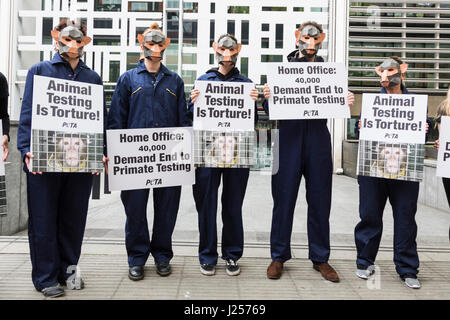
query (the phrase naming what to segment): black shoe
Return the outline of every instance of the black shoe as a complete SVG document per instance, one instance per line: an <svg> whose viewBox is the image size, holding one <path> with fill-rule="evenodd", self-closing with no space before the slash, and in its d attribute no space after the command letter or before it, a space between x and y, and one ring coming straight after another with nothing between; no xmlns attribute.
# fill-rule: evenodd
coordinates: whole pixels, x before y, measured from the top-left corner
<svg viewBox="0 0 450 320"><path fill-rule="evenodd" d="M171 267L169 263L170 262L158 262L156 263L157 273L161 276L167 276L171 274Z"/></svg>
<svg viewBox="0 0 450 320"><path fill-rule="evenodd" d="M41 290L42 294L46 297L55 298L61 296L65 294L64 289L59 283L57 283L53 285L53 286L45 288Z"/></svg>
<svg viewBox="0 0 450 320"><path fill-rule="evenodd" d="M144 266L134 266L129 268L129 273L128 275L129 279L130 279L134 281L142 280L144 277Z"/></svg>
<svg viewBox="0 0 450 320"><path fill-rule="evenodd" d="M240 268L236 261L232 260L233 259L230 259L226 260L226 273L230 276L236 276L240 274Z"/></svg>
<svg viewBox="0 0 450 320"><path fill-rule="evenodd" d="M215 274L216 266L217 265L209 264L201 264L200 266L200 270L202 274L207 276L211 276Z"/></svg>

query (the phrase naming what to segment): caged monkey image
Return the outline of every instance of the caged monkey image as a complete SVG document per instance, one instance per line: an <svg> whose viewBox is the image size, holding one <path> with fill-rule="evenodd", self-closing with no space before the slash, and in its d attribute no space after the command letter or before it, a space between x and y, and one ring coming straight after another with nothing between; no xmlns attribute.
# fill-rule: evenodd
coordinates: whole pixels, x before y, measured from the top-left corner
<svg viewBox="0 0 450 320"><path fill-rule="evenodd" d="M229 167L237 164L238 160L238 144L237 137L232 136L228 136L224 133L219 134L221 135L215 136L210 144L210 149L205 158L205 163L208 165L220 167Z"/></svg>
<svg viewBox="0 0 450 320"><path fill-rule="evenodd" d="M374 161L371 166L371 173L373 176L391 179L398 179L403 177L406 178L407 161L407 157L410 152L409 146L402 148L402 145L383 145L377 144L376 148L377 160Z"/></svg>
<svg viewBox="0 0 450 320"><path fill-rule="evenodd" d="M85 171L87 163L87 155L88 139L86 135L76 135L72 136L71 134L57 134L53 140L55 144L55 152L50 157L47 164L56 171L68 172Z"/></svg>

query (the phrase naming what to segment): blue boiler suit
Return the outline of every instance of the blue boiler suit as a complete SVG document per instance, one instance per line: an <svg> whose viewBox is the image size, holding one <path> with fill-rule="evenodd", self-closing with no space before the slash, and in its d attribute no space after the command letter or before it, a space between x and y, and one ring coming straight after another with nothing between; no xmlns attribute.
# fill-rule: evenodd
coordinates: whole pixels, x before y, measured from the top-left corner
<svg viewBox="0 0 450 320"><path fill-rule="evenodd" d="M108 119L107 129L159 128L189 126L190 122L187 113L187 107L183 80L175 73L169 70L162 64L155 79L147 70L142 59L136 68L123 73L118 80L113 97ZM180 202L181 186L176 187L154 188L153 193L154 214L152 238L150 242L147 220L147 205L149 194L149 189L122 191L121 198L127 218L125 227L127 255L129 267L144 266L151 252L156 263L163 262L168 262L173 258L172 243L172 235L175 225Z"/></svg>
<svg viewBox="0 0 450 320"><path fill-rule="evenodd" d="M304 175L306 183L306 199L308 204L307 219L307 226L309 249L309 259L315 263L327 263L330 255L329 219L331 207L332 183L332 168L331 137L327 125L327 119L314 119L312 120L283 120L279 122L279 165L278 172L272 176L272 195L274 203L270 241L271 245L271 257L273 261L284 262L291 258L291 247L290 247L294 213L301 179ZM288 62L306 62L306 57L298 58L294 55L299 51L295 51L288 56ZM266 99L263 105L265 110L269 114L269 104ZM324 62L323 58L317 56L315 62Z"/></svg>
<svg viewBox="0 0 450 320"><path fill-rule="evenodd" d="M360 199L359 211L361 220L355 228L355 240L357 251L357 258L356 263L359 269L365 269L374 264L381 240L383 225L382 216L388 198L393 210L394 226L394 261L397 273L403 278L407 275L416 276L418 272L419 262L416 243L417 227L415 220L419 190L419 182L398 180L363 176L358 176ZM409 94L406 88L402 85L403 94ZM381 93L386 94L386 89L382 88Z"/></svg>
<svg viewBox="0 0 450 320"><path fill-rule="evenodd" d="M28 231L30 251L32 266L32 280L36 289L40 291L57 283L64 283L74 270L68 272L68 267L78 264L85 227L89 200L92 184L92 173L47 173L32 175L24 164L24 170L27 175L27 198L29 218L28 223ZM69 63L62 59L59 53L55 53L52 60L38 63L30 68L27 75L18 130L17 146L24 161L26 153L30 152L30 147L33 95L33 87L34 75L38 75L102 85L101 77L82 62L80 61L74 72ZM106 121L106 108L104 108L104 116Z"/></svg>
<svg viewBox="0 0 450 320"><path fill-rule="evenodd" d="M244 245L244 234L242 218L242 208L249 176L249 168L210 168L200 167L196 169L196 182L193 186L193 194L198 213L199 235L199 258L200 264L207 264L216 265L218 260L217 245L217 224L216 219L217 215L218 189L223 178L222 203L222 220L223 224L221 245L222 251L222 259L226 260L230 259L237 261L242 257ZM234 68L225 76L219 73L217 69L208 70L207 72L196 80L213 81L244 82L252 82L250 79L240 74L238 69ZM190 101L189 106L192 115L193 105ZM255 117L257 117L256 108L255 109Z"/></svg>

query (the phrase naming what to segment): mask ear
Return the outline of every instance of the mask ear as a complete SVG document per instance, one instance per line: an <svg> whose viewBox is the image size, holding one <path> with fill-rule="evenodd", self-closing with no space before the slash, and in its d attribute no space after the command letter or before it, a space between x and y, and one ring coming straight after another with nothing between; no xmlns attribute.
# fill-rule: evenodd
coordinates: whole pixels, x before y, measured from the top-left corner
<svg viewBox="0 0 450 320"><path fill-rule="evenodd" d="M137 38L139 43L142 45L143 45L144 39L144 35L142 34L138 34Z"/></svg>
<svg viewBox="0 0 450 320"><path fill-rule="evenodd" d="M217 42L213 42L212 46L214 51L217 51L218 43Z"/></svg>
<svg viewBox="0 0 450 320"><path fill-rule="evenodd" d="M299 40L301 33L301 31L297 29L295 32L295 37L297 41Z"/></svg>
<svg viewBox="0 0 450 320"><path fill-rule="evenodd" d="M239 54L242 48L242 44L238 44L237 53Z"/></svg>
<svg viewBox="0 0 450 320"><path fill-rule="evenodd" d="M90 43L92 40L90 37L86 36L83 38L82 44L83 42L83 46L84 46Z"/></svg>
<svg viewBox="0 0 450 320"><path fill-rule="evenodd" d="M55 41L59 41L59 38L60 32L56 30L51 30L51 35L52 37Z"/></svg>
<svg viewBox="0 0 450 320"><path fill-rule="evenodd" d="M325 33L321 33L319 40L320 43L322 43L326 37L326 34Z"/></svg>
<svg viewBox="0 0 450 320"><path fill-rule="evenodd" d="M408 64L404 63L400 65L400 70L402 74L406 73L406 72L408 68Z"/></svg>
<svg viewBox="0 0 450 320"><path fill-rule="evenodd" d="M375 72L380 76L382 75L382 71L380 66L378 66L375 68Z"/></svg>
<svg viewBox="0 0 450 320"><path fill-rule="evenodd" d="M164 49L168 47L169 46L171 42L171 38L166 38L164 45Z"/></svg>

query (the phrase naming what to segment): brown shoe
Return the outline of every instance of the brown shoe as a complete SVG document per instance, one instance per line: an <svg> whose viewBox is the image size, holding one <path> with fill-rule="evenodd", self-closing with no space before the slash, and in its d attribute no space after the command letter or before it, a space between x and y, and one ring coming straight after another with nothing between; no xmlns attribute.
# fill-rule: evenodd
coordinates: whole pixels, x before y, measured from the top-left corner
<svg viewBox="0 0 450 320"><path fill-rule="evenodd" d="M283 263L281 262L276 261L272 261L268 268L267 269L267 277L270 279L278 279L281 277L283 269Z"/></svg>
<svg viewBox="0 0 450 320"><path fill-rule="evenodd" d="M338 275L336 271L327 263L322 263L318 264L313 264L313 268L317 271L319 271L323 277L324 278L329 281L334 282L339 282L340 280Z"/></svg>

